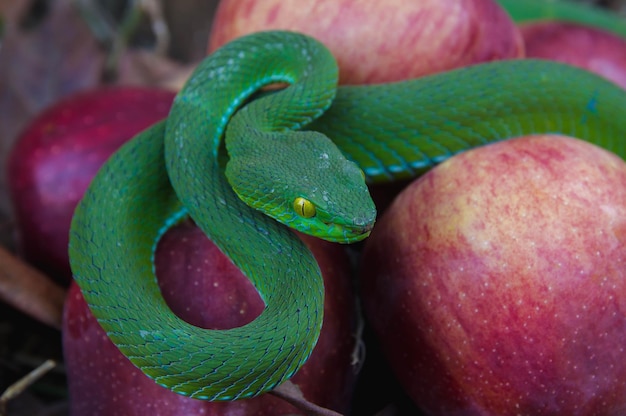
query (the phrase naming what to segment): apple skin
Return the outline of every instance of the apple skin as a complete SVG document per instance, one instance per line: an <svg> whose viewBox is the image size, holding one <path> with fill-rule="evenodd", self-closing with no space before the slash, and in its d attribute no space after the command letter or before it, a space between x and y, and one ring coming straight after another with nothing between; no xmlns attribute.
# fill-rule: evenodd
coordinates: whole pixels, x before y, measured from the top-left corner
<svg viewBox="0 0 626 416"><path fill-rule="evenodd" d="M523 43L519 30L497 3L491 0L425 0L417 1L395 0L384 1L372 0L322 0L314 2L303 2L299 0L221 0L215 14L209 39L209 52L237 37L257 31L274 29L293 30L308 34L318 39L327 46L337 59L340 69L340 83L349 84L378 83L402 80L491 60L516 58L523 56Z"/></svg>
<svg viewBox="0 0 626 416"><path fill-rule="evenodd" d="M58 102L35 118L18 137L7 159L7 175L8 189L16 224L17 250L24 259L61 283L68 284L71 278L67 250L71 218L74 209L99 167L118 147L145 128L167 116L175 93L158 89L134 87L112 87L92 90L74 95Z"/></svg>
<svg viewBox="0 0 626 416"><path fill-rule="evenodd" d="M522 24L520 28L524 40L527 57L549 59L566 63L597 73L612 81L626 90L626 40L603 30L569 22L541 21Z"/></svg>
<svg viewBox="0 0 626 416"><path fill-rule="evenodd" d="M364 248L361 265L362 298L367 317L396 376L414 402L429 415L617 415L626 408L626 233L626 164L616 156L586 142L562 136L528 136L485 146L457 155L423 175L400 194L378 222Z"/></svg>
<svg viewBox="0 0 626 416"><path fill-rule="evenodd" d="M279 398L267 394L251 399L232 402L205 402L180 396L157 385L145 376L117 350L107 337L89 310L75 282L70 288L65 311L63 338L69 384L71 414L76 415L101 415L122 414L126 416L154 414L165 416L196 414L230 416L246 414L264 416L298 414L298 410ZM250 282L193 223L187 221L169 230L159 243L156 255L156 271L161 289L168 304L180 317L190 323L206 328L228 329L249 322L261 312L263 303ZM349 262L343 247L306 236L301 236L313 252L320 265L325 283L325 317L319 340L309 359L291 380L299 386L307 399L319 405L348 413L356 374L351 365L351 355L354 348L354 302L351 286Z"/></svg>

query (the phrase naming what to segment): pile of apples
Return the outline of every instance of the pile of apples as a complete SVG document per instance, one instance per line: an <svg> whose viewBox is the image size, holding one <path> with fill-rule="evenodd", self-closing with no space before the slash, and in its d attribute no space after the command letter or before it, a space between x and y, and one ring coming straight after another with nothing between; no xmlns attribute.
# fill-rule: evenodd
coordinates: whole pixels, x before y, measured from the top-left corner
<svg viewBox="0 0 626 416"><path fill-rule="evenodd" d="M616 155L570 137L535 136L510 140L459 154L408 185L384 211L362 249L356 286L367 324L400 386L417 408L429 415L615 415L626 412L626 166ZM153 89L122 87L87 92L65 100L37 117L18 139L8 161L8 179L18 227L20 253L29 261L70 286L64 316L64 345L73 415L274 415L301 414L294 407L271 395L230 403L204 403L168 392L141 374L109 341L89 311L68 270L67 235L73 210L97 168L124 142L144 128L166 116L175 93ZM324 42L338 59L342 84L378 83L412 78L487 61L533 56L564 61L594 71L626 88L626 42L609 33L572 24L546 22L516 26L494 0L319 0L221 0L209 40L208 53L237 37L258 30L287 29L308 33ZM256 317L264 305L250 284L195 226L187 221L169 231L159 244L155 265L163 293L173 310L188 322L207 328L228 328L241 325ZM326 286L325 319L320 340L310 360L293 379L308 400L346 414L367 398L353 396L357 383L355 363L357 324L351 266L343 247L303 236L320 263Z"/></svg>

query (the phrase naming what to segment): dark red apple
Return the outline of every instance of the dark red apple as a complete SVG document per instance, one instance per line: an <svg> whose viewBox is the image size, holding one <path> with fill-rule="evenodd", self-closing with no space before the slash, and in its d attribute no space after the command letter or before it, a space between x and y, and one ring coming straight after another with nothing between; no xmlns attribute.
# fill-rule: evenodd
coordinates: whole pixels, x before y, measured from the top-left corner
<svg viewBox="0 0 626 416"><path fill-rule="evenodd" d="M221 0L215 15L209 40L209 52L235 38L256 31L275 29L294 30L308 34L322 41L337 58L340 69L340 82L346 84L377 83L401 80L490 60L521 57L523 53L522 39L516 26L494 0L425 0L417 1L395 0L320 0L313 2L303 2L299 0Z"/></svg>
<svg viewBox="0 0 626 416"><path fill-rule="evenodd" d="M453 157L414 182L397 197L367 239L362 258L362 295L366 312L388 360L409 396L430 415L619 415L626 407L626 164L615 155L583 141L561 136L528 136L475 149Z"/></svg>
<svg viewBox="0 0 626 416"><path fill-rule="evenodd" d="M143 129L167 116L174 96L174 92L145 88L119 87L98 89L75 95L59 102L34 119L18 138L7 160L8 188L16 222L18 250L23 258L60 282L69 283L71 276L67 251L69 226L74 209L98 168L118 147Z"/></svg>
<svg viewBox="0 0 626 416"><path fill-rule="evenodd" d="M549 59L566 63L583 68L601 75L626 89L626 39L601 29L586 26L574 23L550 21L542 21L522 24L520 28L524 39L527 57Z"/></svg>
<svg viewBox="0 0 626 416"><path fill-rule="evenodd" d="M228 403L209 403L183 397L162 388L146 377L127 360L108 339L89 311L76 285L72 285L66 307L64 323L64 348L69 381L72 415L183 415L196 414L229 416L242 415L278 415L299 414L298 410L275 396L265 395L252 399ZM156 258L157 273L162 291L170 307L182 318L193 324L203 327L224 329L242 325L250 321L262 311L263 303L251 284L213 244L190 221L176 227L166 233L158 247ZM325 317L319 341L308 361L292 379L301 389L307 399L315 404L348 413L355 377L350 358L354 348L353 307L349 265L342 247L308 237L304 237L320 264L326 286Z"/></svg>

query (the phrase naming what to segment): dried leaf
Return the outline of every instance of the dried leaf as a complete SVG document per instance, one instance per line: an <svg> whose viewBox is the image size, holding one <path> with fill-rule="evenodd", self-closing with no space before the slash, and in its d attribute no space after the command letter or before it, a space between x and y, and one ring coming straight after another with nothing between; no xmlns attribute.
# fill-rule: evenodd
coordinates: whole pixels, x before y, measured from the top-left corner
<svg viewBox="0 0 626 416"><path fill-rule="evenodd" d="M7 22L7 29L0 53L0 61L4 63L0 69L0 90L4 92L0 100L0 123L3 127L1 143L5 149L6 145L15 135L24 122L46 106L73 92L97 85L100 79L100 72L103 55L91 33L69 0L59 0L48 3L50 8L46 16L35 27L24 28Z"/></svg>
<svg viewBox="0 0 626 416"><path fill-rule="evenodd" d="M2 0L0 7L5 23L5 31L0 48L0 104L0 167L4 167L7 153L20 131L33 116L62 97L99 84L103 55L96 41L70 0L58 0L46 2L42 9L37 9L37 20L29 20L29 15L35 2L24 0L16 1ZM9 211L7 197L0 197L0 218L6 218ZM5 168L0 170L0 195L6 195L6 185Z"/></svg>
<svg viewBox="0 0 626 416"><path fill-rule="evenodd" d="M117 76L116 83L122 85L133 85L157 87L178 91L190 75L196 64L182 64L163 56L158 55L150 51L129 49L123 52L120 57L117 67Z"/></svg>
<svg viewBox="0 0 626 416"><path fill-rule="evenodd" d="M0 301L13 306L27 315L55 328L60 329L62 312L65 296L65 290L53 283L51 279L34 268L23 262L0 246Z"/></svg>

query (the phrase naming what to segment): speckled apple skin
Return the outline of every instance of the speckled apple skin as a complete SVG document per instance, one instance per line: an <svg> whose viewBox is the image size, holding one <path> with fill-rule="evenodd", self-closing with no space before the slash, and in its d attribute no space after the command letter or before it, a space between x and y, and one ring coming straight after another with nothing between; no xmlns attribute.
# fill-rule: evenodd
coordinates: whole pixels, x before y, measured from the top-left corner
<svg viewBox="0 0 626 416"><path fill-rule="evenodd" d="M577 139L554 136L531 136L502 142L463 153L436 167L404 190L380 219L365 247L362 260L363 299L367 316L397 377L413 400L430 415L626 415L626 182L626 164L614 155Z"/></svg>
<svg viewBox="0 0 626 416"><path fill-rule="evenodd" d="M524 40L527 57L534 58L550 59L570 64L600 74L626 90L626 40L606 31L600 29L568 22L548 21L540 21L522 24L520 28Z"/></svg>
<svg viewBox="0 0 626 416"><path fill-rule="evenodd" d="M293 30L309 34L324 43L337 58L340 69L340 82L346 84L376 83L403 80L485 61L521 57L523 53L523 42L519 30L497 3L492 0L423 0L417 1L395 0L325 0L311 1L291 0L221 0L215 15L209 41L209 51L213 51L218 47L237 37L256 31L275 29Z"/></svg>

